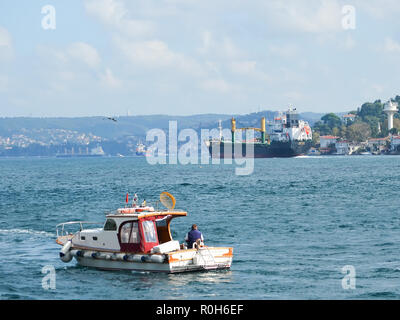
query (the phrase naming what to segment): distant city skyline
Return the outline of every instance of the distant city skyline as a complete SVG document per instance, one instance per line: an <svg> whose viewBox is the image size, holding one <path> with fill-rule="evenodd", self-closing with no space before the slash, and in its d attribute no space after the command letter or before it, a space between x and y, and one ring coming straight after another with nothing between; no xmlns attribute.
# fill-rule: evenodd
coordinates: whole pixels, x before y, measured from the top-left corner
<svg viewBox="0 0 400 320"><path fill-rule="evenodd" d="M399 94L400 48L399 20L400 2L393 0L348 1L334 0L239 1L181 0L78 0L19 1L18 5L9 0L0 2L0 117L30 116L37 117L129 116L160 114L179 115L212 114L244 114L266 110L279 111L293 105L299 112L340 113L357 109L365 102L372 102L379 99L384 102Z"/></svg>

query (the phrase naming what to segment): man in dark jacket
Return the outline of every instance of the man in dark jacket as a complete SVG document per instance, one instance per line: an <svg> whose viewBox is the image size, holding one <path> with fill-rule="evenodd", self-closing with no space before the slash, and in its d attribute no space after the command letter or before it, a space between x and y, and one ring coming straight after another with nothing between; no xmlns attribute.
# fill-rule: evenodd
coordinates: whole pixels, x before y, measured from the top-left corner
<svg viewBox="0 0 400 320"><path fill-rule="evenodd" d="M196 243L197 240L201 240L202 243L204 241L202 233L197 229L197 225L195 224L193 224L190 232L188 232L185 238L185 240L189 249L193 248L193 244Z"/></svg>

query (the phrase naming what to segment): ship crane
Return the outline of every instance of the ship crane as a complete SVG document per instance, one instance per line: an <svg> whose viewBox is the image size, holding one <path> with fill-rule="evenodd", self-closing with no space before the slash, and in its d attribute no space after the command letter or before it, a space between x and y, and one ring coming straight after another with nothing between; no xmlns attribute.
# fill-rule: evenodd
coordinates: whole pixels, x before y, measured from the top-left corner
<svg viewBox="0 0 400 320"><path fill-rule="evenodd" d="M236 121L233 117L231 120L231 125L232 139L232 143L235 143L235 132L238 131L246 131L251 130L261 132L261 139L263 144L265 144L266 140L266 120L264 116L261 120L261 128L250 127L238 128L236 126Z"/></svg>

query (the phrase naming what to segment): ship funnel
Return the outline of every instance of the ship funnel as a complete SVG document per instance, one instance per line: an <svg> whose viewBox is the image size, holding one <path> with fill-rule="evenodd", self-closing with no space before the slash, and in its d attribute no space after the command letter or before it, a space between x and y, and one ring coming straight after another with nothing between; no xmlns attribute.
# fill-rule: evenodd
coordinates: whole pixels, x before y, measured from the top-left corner
<svg viewBox="0 0 400 320"><path fill-rule="evenodd" d="M261 120L261 132L265 132L264 133L266 132L266 119L264 116Z"/></svg>
<svg viewBox="0 0 400 320"><path fill-rule="evenodd" d="M236 120L233 118L232 117L231 124L231 131L234 132L236 131Z"/></svg>
<svg viewBox="0 0 400 320"><path fill-rule="evenodd" d="M232 143L235 143L235 138L236 124L236 120L233 118L232 117L231 124L232 139Z"/></svg>
<svg viewBox="0 0 400 320"><path fill-rule="evenodd" d="M265 139L266 131L266 120L264 116L261 120L261 139L263 144L265 144L265 143L266 137Z"/></svg>

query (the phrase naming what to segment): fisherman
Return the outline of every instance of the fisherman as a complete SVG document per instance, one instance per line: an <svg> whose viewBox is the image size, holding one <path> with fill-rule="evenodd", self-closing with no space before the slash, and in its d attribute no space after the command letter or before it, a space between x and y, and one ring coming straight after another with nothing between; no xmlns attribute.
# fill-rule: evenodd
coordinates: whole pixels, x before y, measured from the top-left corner
<svg viewBox="0 0 400 320"><path fill-rule="evenodd" d="M146 201L145 198L141 205L141 207L145 207L146 205Z"/></svg>
<svg viewBox="0 0 400 320"><path fill-rule="evenodd" d="M199 239L202 243L204 241L202 233L199 231L196 224L193 224L191 229L192 230L188 232L185 238L186 243L187 241L188 247L189 249L193 248L193 244L197 242L198 242Z"/></svg>

